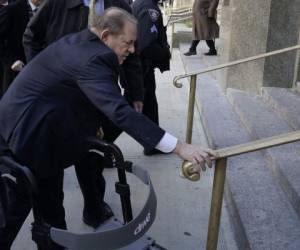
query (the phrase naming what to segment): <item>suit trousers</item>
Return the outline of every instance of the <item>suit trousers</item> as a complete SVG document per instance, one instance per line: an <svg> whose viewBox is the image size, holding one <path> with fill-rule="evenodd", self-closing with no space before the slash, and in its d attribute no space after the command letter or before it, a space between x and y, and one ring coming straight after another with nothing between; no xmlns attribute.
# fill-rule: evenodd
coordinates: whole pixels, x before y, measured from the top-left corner
<svg viewBox="0 0 300 250"><path fill-rule="evenodd" d="M158 108L158 104L156 94L156 83L155 79L154 68L150 68L144 71L144 99L143 114L153 121L154 123L159 124Z"/></svg>

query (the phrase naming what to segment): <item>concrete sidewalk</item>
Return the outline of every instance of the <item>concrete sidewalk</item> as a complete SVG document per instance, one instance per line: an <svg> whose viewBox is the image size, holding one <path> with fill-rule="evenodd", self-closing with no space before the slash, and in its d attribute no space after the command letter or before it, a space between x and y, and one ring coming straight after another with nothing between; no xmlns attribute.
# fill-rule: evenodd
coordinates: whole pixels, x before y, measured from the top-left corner
<svg viewBox="0 0 300 250"><path fill-rule="evenodd" d="M156 239L158 243L168 249L175 250L188 250L205 249L211 194L213 170L209 170L203 173L199 182L193 183L184 179L179 176L181 160L173 155L164 155L147 157L142 154L142 147L124 133L116 142L121 149L125 158L147 169L151 175L158 199L158 207L157 218L148 235ZM157 90L160 112L160 120L161 126L184 142L188 97L188 89L186 83L182 89L175 88L172 83L173 76L185 73L178 50L174 50L171 67L172 71L161 74L156 71L157 83ZM65 204L67 220L69 230L77 232L84 232L92 230L81 221L82 212L82 198L73 168L68 168L65 174ZM122 219L121 206L119 197L114 191L114 185L117 178L117 173L115 169L105 169L107 184L106 200L111 206L118 218ZM131 187L132 197L132 204L134 215L141 209L145 201L146 189L136 178L129 176L128 181ZM219 249L225 249L236 250L227 215L226 206L224 206L219 241ZM27 219L11 250L25 250L36 249L31 239L30 230L31 215ZM205 146L206 140L196 111L193 136L193 142Z"/></svg>

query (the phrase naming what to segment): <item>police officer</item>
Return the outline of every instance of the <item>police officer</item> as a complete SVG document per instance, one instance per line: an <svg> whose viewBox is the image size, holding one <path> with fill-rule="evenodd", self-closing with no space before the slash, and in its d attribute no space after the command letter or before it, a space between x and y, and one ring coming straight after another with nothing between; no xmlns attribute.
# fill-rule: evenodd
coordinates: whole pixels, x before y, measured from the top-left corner
<svg viewBox="0 0 300 250"><path fill-rule="evenodd" d="M169 46L167 41L166 28L163 24L162 14L158 6L158 0L135 0L131 6L132 7L133 15L138 19L138 47L142 64L144 81L144 100L143 113L155 123L159 125L158 109L158 105L155 91L156 85L154 71L155 68L159 68L161 72L169 70L170 66L169 62L170 56ZM158 150L148 150L144 149L144 155L150 155L160 153Z"/></svg>

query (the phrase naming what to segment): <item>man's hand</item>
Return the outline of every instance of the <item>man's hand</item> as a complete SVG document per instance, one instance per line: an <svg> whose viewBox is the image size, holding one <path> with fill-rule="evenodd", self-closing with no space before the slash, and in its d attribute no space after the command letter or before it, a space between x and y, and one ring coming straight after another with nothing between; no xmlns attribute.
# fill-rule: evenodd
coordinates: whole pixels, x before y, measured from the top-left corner
<svg viewBox="0 0 300 250"><path fill-rule="evenodd" d="M21 71L23 69L24 65L24 63L22 61L18 60L16 61L12 64L11 69L14 71Z"/></svg>
<svg viewBox="0 0 300 250"><path fill-rule="evenodd" d="M136 111L139 113L142 113L143 107L143 102L139 101L134 101L133 103L133 107L135 110Z"/></svg>
<svg viewBox="0 0 300 250"><path fill-rule="evenodd" d="M204 172L206 169L206 164L208 167L212 167L212 160L214 160L214 155L212 150L203 148L189 144L185 143L182 143L178 141L178 142L174 151L177 155L183 159L193 163L195 173L196 172L201 172L201 168Z"/></svg>

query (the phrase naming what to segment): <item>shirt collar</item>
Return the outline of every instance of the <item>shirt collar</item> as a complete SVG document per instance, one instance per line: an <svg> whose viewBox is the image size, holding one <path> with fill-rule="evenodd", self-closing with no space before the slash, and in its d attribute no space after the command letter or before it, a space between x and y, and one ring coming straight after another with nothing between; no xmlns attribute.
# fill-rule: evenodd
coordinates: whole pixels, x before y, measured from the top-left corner
<svg viewBox="0 0 300 250"><path fill-rule="evenodd" d="M28 0L28 2L30 6L32 11L33 11L39 6L35 6L32 2L31 0Z"/></svg>

